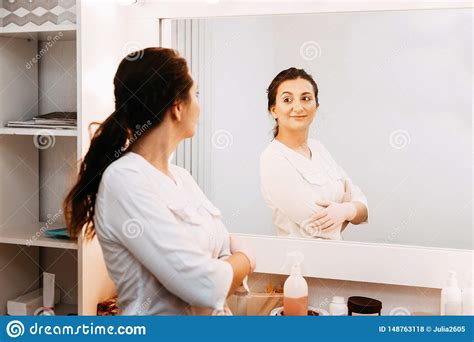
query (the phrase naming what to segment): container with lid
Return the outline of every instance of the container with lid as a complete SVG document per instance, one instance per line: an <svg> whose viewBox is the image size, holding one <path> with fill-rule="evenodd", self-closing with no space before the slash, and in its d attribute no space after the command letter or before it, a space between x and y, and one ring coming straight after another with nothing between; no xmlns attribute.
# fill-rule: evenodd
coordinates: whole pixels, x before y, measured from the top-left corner
<svg viewBox="0 0 474 342"><path fill-rule="evenodd" d="M382 303L378 300L366 297L354 296L348 298L348 308L349 316L366 316L370 315L379 316L381 315Z"/></svg>

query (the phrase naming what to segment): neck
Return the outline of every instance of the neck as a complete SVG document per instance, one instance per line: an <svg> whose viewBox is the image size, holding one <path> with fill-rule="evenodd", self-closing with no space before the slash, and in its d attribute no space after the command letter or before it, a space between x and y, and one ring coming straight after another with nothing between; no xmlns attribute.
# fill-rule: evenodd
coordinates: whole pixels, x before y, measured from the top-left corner
<svg viewBox="0 0 474 342"><path fill-rule="evenodd" d="M170 175L169 168L169 159L171 155L175 150L180 141L182 140L176 130L169 122L165 121L158 128L153 128L148 132L143 135L130 147L130 151L139 154L151 164L161 171L169 175Z"/></svg>
<svg viewBox="0 0 474 342"><path fill-rule="evenodd" d="M307 145L309 129L302 131L290 131L280 130L276 138L279 141L291 148L296 149L302 146L306 146Z"/></svg>

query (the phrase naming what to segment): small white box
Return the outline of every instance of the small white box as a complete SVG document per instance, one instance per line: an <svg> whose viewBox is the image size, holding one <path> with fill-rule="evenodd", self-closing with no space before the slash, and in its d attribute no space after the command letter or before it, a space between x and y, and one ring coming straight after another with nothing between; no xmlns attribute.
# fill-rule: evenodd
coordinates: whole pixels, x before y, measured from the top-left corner
<svg viewBox="0 0 474 342"><path fill-rule="evenodd" d="M35 311L43 307L43 288L38 289L30 292L7 302L7 314L11 316L30 316L35 314ZM55 292L54 301L55 304L59 303L60 299L60 292L59 288L55 288Z"/></svg>

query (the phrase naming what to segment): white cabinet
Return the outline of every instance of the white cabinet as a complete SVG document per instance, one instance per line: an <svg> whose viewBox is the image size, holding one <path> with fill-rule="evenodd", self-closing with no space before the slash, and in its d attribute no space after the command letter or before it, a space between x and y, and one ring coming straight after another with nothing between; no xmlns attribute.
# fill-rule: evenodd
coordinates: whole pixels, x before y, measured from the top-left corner
<svg viewBox="0 0 474 342"><path fill-rule="evenodd" d="M78 79L85 71L81 70L78 31L75 24L75 12L75 1L66 0L14 1L0 1L0 315L6 314L7 300L41 287L41 275L44 270L56 274L56 285L61 289L61 303L57 309L57 314L76 313L94 315L97 303L113 295L114 287L107 275L100 248L96 240L90 242L53 239L45 236L44 231L49 227L64 227L62 201L78 170L77 160L86 152L80 137L88 137L88 126L90 122L103 119L90 114L83 116L79 109L84 101ZM36 115L54 111L78 111L78 130L17 128L5 127L8 121L30 119ZM89 108L93 108L93 102L88 101ZM62 12L61 7L68 9Z"/></svg>

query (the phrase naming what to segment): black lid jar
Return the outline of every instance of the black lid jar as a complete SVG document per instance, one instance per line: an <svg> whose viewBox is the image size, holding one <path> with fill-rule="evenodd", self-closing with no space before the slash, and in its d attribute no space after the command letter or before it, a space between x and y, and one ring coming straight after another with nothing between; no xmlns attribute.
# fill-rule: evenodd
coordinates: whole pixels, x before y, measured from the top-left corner
<svg viewBox="0 0 474 342"><path fill-rule="evenodd" d="M349 316L364 315L376 315L381 316L382 303L378 300L366 297L353 296L348 298L348 310Z"/></svg>

